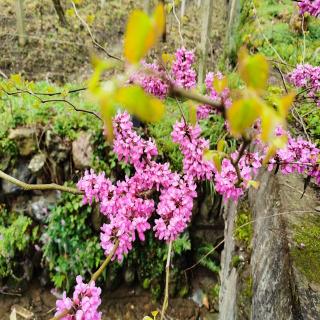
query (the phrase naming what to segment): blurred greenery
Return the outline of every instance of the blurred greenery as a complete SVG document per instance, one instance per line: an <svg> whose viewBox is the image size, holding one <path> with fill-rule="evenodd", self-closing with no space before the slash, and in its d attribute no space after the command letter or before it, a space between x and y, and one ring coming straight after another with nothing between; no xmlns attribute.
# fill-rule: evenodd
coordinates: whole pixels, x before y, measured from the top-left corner
<svg viewBox="0 0 320 320"><path fill-rule="evenodd" d="M23 258L25 257L30 245L36 240L37 236L38 228L32 226L33 224L32 219L26 216L12 212L10 212L2 205L0 205L0 278L4 278L10 276L15 277L15 272L18 262L23 262Z"/></svg>

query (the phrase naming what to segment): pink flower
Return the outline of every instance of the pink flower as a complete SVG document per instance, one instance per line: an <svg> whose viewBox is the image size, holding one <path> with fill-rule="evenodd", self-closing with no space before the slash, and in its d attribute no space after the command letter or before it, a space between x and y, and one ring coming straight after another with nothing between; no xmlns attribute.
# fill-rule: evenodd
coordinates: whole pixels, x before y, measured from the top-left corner
<svg viewBox="0 0 320 320"><path fill-rule="evenodd" d="M308 13L313 16L318 17L320 16L320 0L300 0L298 3L298 5L300 9L300 14Z"/></svg>
<svg viewBox="0 0 320 320"><path fill-rule="evenodd" d="M172 76L176 85L188 89L192 88L196 86L196 73L192 66L194 62L194 54L192 51L188 51L184 48L181 48L176 51L175 56L175 60L172 65Z"/></svg>
<svg viewBox="0 0 320 320"><path fill-rule="evenodd" d="M101 312L98 312L98 308L101 303L100 295L101 293L101 289L95 286L95 282L91 280L89 284L82 283L82 276L77 276L76 281L77 283L75 287L72 299L67 297L64 291L62 299L56 301L56 311L55 316L57 316L66 310L70 310L68 315L62 318L62 320L101 320Z"/></svg>

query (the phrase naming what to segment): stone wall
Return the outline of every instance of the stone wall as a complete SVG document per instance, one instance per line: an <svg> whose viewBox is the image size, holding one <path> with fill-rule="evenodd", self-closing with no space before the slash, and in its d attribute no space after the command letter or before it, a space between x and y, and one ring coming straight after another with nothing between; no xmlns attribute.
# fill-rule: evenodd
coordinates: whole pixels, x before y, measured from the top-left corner
<svg viewBox="0 0 320 320"><path fill-rule="evenodd" d="M278 319L320 319L320 283L319 279L320 229L319 201L315 190L309 187L302 198L304 182L302 177L293 175L287 176L277 175L263 170L258 178L260 185L259 190L250 190L248 198L251 211L252 209L254 230L252 241L251 258L249 262L252 280L252 293L250 314L246 317L255 320ZM225 246L222 257L220 303L220 320L244 319L240 306L239 284L243 275L239 266L235 267L232 263L232 257L235 253L236 248L234 238L234 221L237 211L234 205L228 204L225 208L226 227L225 232Z"/></svg>

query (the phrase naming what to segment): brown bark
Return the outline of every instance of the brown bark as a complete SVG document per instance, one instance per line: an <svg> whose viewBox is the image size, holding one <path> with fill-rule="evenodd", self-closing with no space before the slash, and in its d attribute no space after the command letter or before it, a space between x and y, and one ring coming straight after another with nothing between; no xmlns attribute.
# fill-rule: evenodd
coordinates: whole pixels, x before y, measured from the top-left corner
<svg viewBox="0 0 320 320"><path fill-rule="evenodd" d="M64 11L62 6L60 0L52 0L54 5L55 10L59 18L59 19L61 26L65 27L69 24L68 23L66 19Z"/></svg>

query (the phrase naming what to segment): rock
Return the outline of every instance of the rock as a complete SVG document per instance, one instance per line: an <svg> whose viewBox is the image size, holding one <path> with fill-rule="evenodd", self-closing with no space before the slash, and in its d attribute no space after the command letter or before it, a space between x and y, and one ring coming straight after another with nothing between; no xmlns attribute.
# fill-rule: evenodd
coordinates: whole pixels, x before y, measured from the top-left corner
<svg viewBox="0 0 320 320"><path fill-rule="evenodd" d="M12 311L15 310L15 313L25 319L32 319L34 316L33 312L32 312L25 308L19 305L13 305L11 308Z"/></svg>
<svg viewBox="0 0 320 320"><path fill-rule="evenodd" d="M192 295L191 299L200 307L202 307L205 294L204 293L201 289L197 289Z"/></svg>
<svg viewBox="0 0 320 320"><path fill-rule="evenodd" d="M0 154L0 170L5 171L6 171L10 163L11 157L11 155L9 154Z"/></svg>
<svg viewBox="0 0 320 320"><path fill-rule="evenodd" d="M127 267L124 272L124 279L126 283L130 285L134 282L135 278L135 273L134 269Z"/></svg>
<svg viewBox="0 0 320 320"><path fill-rule="evenodd" d="M103 217L101 213L100 212L99 207L98 205L94 205L93 208L91 215L91 219L92 225L95 231L100 231L100 229L102 225L102 219Z"/></svg>
<svg viewBox="0 0 320 320"><path fill-rule="evenodd" d="M9 135L9 139L14 140L17 144L20 155L24 156L28 156L32 154L36 149L37 147L36 134L36 130L32 128L21 127L16 129L11 129Z"/></svg>
<svg viewBox="0 0 320 320"><path fill-rule="evenodd" d="M28 201L27 210L28 215L29 215L34 219L42 223L46 222L46 220L49 214L48 209L48 207L55 204L58 198L58 193L55 191L49 191L40 196L34 196Z"/></svg>
<svg viewBox="0 0 320 320"><path fill-rule="evenodd" d="M90 134L86 132L80 132L80 133L77 139L73 141L72 146L72 155L74 164L76 169L82 169L86 168L90 166L93 158L93 151L91 143L91 134Z"/></svg>
<svg viewBox="0 0 320 320"><path fill-rule="evenodd" d="M67 160L69 154L70 148L71 150L70 142L68 139L64 139L59 136L56 134L54 134L51 130L47 130L49 131L46 131L45 140L45 145L49 154L49 159L53 162L60 163L66 160Z"/></svg>
<svg viewBox="0 0 320 320"><path fill-rule="evenodd" d="M46 158L45 154L41 153L34 155L30 162L28 166L28 168L31 172L36 173L38 173L43 167L45 163L46 159Z"/></svg>
<svg viewBox="0 0 320 320"><path fill-rule="evenodd" d="M27 183L31 183L33 182L33 178L29 169L28 169L26 161L22 158L17 161L14 168L9 169L6 173L11 176L17 179ZM21 190L21 188L5 180L2 180L2 190L5 196L6 195L11 194L17 192Z"/></svg>

